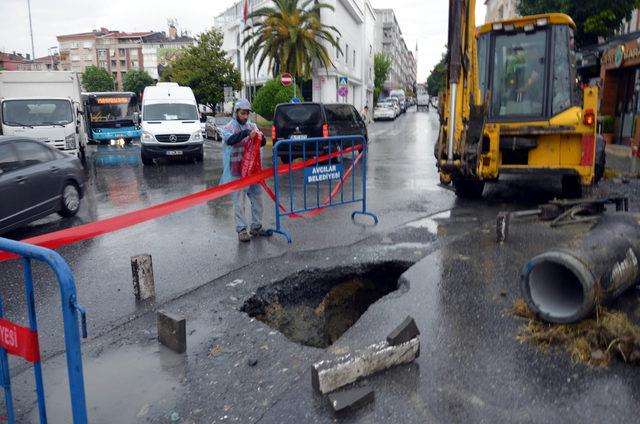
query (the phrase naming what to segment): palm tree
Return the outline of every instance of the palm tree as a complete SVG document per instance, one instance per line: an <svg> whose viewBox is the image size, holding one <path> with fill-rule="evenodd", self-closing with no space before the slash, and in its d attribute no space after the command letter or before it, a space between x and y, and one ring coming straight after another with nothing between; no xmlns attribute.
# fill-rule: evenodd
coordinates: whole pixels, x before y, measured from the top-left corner
<svg viewBox="0 0 640 424"><path fill-rule="evenodd" d="M341 35L337 28L323 24L320 19L320 12L323 8L334 10L334 6L314 0L305 0L302 4L297 0L274 0L274 7L265 7L252 12L249 17L256 21L254 26L245 28L246 35L241 46L249 45L246 55L247 63L252 64L258 61L258 70L268 59L268 69L273 73L274 77L281 72L288 72L297 78L309 79L312 74L314 59L317 59L322 66L327 69L334 66L323 40L343 53L333 34Z"/></svg>

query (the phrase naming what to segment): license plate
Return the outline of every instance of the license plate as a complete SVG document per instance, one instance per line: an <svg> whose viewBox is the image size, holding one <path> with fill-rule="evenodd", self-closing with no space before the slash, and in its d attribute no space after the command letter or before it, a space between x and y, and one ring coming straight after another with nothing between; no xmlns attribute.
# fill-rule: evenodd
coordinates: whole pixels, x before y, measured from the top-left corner
<svg viewBox="0 0 640 424"><path fill-rule="evenodd" d="M124 138L125 136L125 134L115 134L115 137L120 138Z"/></svg>
<svg viewBox="0 0 640 424"><path fill-rule="evenodd" d="M183 155L183 151L179 150L168 150L167 152L166 150L166 155L173 156Z"/></svg>
<svg viewBox="0 0 640 424"><path fill-rule="evenodd" d="M306 139L307 137L307 135L303 134L293 134L292 136L291 134L291 139L294 140Z"/></svg>

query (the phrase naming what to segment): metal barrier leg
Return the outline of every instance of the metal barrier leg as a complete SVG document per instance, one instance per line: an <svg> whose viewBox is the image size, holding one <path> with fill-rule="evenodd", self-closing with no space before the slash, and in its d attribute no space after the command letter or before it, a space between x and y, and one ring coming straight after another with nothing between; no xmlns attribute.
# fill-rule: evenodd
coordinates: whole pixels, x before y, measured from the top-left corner
<svg viewBox="0 0 640 424"><path fill-rule="evenodd" d="M5 401L7 413L8 423L13 424L15 421L14 410L11 386L10 379L10 371L8 361L8 356L6 351L4 348L0 348L0 373L1 383L4 389L5 395ZM4 317L3 312L2 299L0 295L0 318Z"/></svg>
<svg viewBox="0 0 640 424"><path fill-rule="evenodd" d="M276 228L270 229L274 234L278 234L282 235L287 239L288 243L292 243L292 240L289 234L281 229L281 220L280 222L281 214L280 210L279 181L279 177L277 168L278 152L277 144L274 145L273 158L274 180L275 207L275 212ZM288 158L290 159L289 163L291 164L291 156Z"/></svg>
<svg viewBox="0 0 640 424"><path fill-rule="evenodd" d="M368 163L367 158L368 146L364 140L363 143L363 179L362 191L363 195L362 202L362 211L356 211L352 213L351 218L353 221L356 215L364 215L372 217L374 221L374 225L377 225L379 221L377 215L366 210L366 176Z"/></svg>
<svg viewBox="0 0 640 424"><path fill-rule="evenodd" d="M35 305L33 289L32 270L31 260L27 258L23 258L23 268L25 283L29 320L29 327L31 331L37 332L37 323L35 309ZM47 423L45 402L43 381L42 374L41 362L38 361L33 363L34 369L34 374L38 403L40 423L45 424Z"/></svg>

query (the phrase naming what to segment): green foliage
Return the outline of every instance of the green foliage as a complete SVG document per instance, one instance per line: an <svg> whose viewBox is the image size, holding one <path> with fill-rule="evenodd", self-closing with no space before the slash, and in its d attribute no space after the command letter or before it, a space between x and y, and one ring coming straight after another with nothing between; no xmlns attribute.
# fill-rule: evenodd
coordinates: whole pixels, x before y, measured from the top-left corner
<svg viewBox="0 0 640 424"><path fill-rule="evenodd" d="M579 47L598 43L598 36L607 38L615 34L624 19L630 19L632 11L640 5L640 0L521 0L518 6L518 11L522 16L542 13L557 12L565 13L573 18L577 25L576 42Z"/></svg>
<svg viewBox="0 0 640 424"><path fill-rule="evenodd" d="M442 92L445 90L447 71L447 66L445 62L445 57L444 55L439 63L435 65L427 79L427 91L430 96L438 96L438 92Z"/></svg>
<svg viewBox="0 0 640 424"><path fill-rule="evenodd" d="M162 81L172 81L184 86L189 86L193 91L198 102L213 108L218 103L224 101L224 86L232 87L236 91L241 89L242 85L241 76L230 59L222 48L223 40L223 33L215 28L211 30L198 35L195 46L181 49L177 54L174 63L164 71L161 77Z"/></svg>
<svg viewBox="0 0 640 424"><path fill-rule="evenodd" d="M388 77L392 62L382 53L376 53L374 57L374 101L378 102L377 101L380 95L385 82Z"/></svg>
<svg viewBox="0 0 640 424"><path fill-rule="evenodd" d="M291 85L287 87L283 86L279 80L280 79L272 79L257 91L256 96L252 104L253 110L263 117L268 120L273 120L274 111L276 106L281 103L288 103L293 97L293 86ZM301 97L298 92L298 96L304 101Z"/></svg>
<svg viewBox="0 0 640 424"><path fill-rule="evenodd" d="M129 91L138 94L136 95L141 95L145 87L149 86L154 85L154 81L151 77L146 71L134 70L129 70L125 75L123 82L123 86L125 91Z"/></svg>
<svg viewBox="0 0 640 424"><path fill-rule="evenodd" d="M248 46L247 55L247 62L251 65L257 62L259 69L266 61L269 69L275 77L279 72L288 72L298 79L306 80L311 78L314 60L318 60L323 67L328 69L334 66L324 42L341 50L334 36L340 34L337 28L322 23L320 19L320 13L322 9L334 10L334 6L314 0L273 0L274 7L263 7L251 13L250 18L255 22L254 26L245 28L245 37L241 46Z"/></svg>
<svg viewBox="0 0 640 424"><path fill-rule="evenodd" d="M86 92L106 92L114 90L114 80L106 69L96 67L92 65L86 68L84 72L81 75L81 82Z"/></svg>

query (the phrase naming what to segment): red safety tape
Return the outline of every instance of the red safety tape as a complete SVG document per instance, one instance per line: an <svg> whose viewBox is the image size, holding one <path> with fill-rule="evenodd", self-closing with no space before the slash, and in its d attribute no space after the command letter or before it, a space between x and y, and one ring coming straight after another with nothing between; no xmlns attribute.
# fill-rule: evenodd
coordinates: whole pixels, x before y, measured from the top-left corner
<svg viewBox="0 0 640 424"><path fill-rule="evenodd" d="M325 208L338 193L346 180L351 174L355 166L363 156L364 152L360 152L358 156L355 159L353 163L344 174L339 183L334 188L327 198L322 202L320 207L304 214L290 213L286 215L290 218L299 219L305 219L316 216L325 211ZM275 202L276 198L275 194L267 184L261 180L260 184L271 199ZM278 202L278 206L283 212L287 211L286 207L282 205L282 203Z"/></svg>
<svg viewBox="0 0 640 424"><path fill-rule="evenodd" d="M21 242L51 249L55 249L64 246L93 238L178 212L225 196L249 186L262 182L274 176L273 168L267 168L261 172L250 176L238 179L222 185L167 202L136 211L58 231L53 232L22 240ZM357 150L361 145L357 145L338 152L301 162L285 165L281 165L276 169L279 175L303 169L308 166ZM19 257L11 253L0 251L0 262Z"/></svg>
<svg viewBox="0 0 640 424"><path fill-rule="evenodd" d="M21 357L30 362L40 362L38 337L37 332L33 331L26 327L23 327L4 319L0 319L0 346L10 354Z"/></svg>

